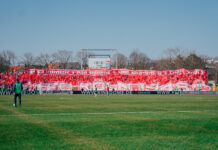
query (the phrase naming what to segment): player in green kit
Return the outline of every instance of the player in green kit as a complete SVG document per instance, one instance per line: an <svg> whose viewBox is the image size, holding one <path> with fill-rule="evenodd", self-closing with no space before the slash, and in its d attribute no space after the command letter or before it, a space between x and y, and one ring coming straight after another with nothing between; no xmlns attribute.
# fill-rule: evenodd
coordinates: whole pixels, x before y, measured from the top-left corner
<svg viewBox="0 0 218 150"><path fill-rule="evenodd" d="M97 86L95 84L95 92L94 93L96 97L98 93L98 91Z"/></svg>
<svg viewBox="0 0 218 150"><path fill-rule="evenodd" d="M107 94L109 97L109 86L107 86Z"/></svg>
<svg viewBox="0 0 218 150"><path fill-rule="evenodd" d="M15 84L14 87L14 91L13 89L14 93L14 107L17 107L17 102L16 104L17 100L17 96L19 99L19 105L21 108L21 95L23 88L22 84L18 82L20 81L17 79Z"/></svg>
<svg viewBox="0 0 218 150"><path fill-rule="evenodd" d="M2 85L1 90L1 95L5 94L4 93L4 87Z"/></svg>

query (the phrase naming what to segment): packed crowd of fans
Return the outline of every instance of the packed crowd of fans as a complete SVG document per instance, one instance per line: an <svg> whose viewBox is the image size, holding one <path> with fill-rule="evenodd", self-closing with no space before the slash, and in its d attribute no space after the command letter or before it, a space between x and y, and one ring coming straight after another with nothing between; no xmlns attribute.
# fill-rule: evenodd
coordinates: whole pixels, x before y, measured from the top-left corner
<svg viewBox="0 0 218 150"><path fill-rule="evenodd" d="M176 83L180 81L186 81L191 85L196 80L200 80L205 82L206 84L207 78L205 75L194 74L184 75L186 74L174 75L131 75L113 74L101 76L100 75L96 76L86 75L70 75L66 74L64 75L40 74L42 75L36 74L24 74L20 73L18 76L18 80L19 79L21 83L27 83L27 82L39 84L40 83L51 83L58 82L71 83L72 85L76 85L82 82L83 83L92 82L96 79L98 79L104 82L108 82L111 84L117 84L117 82L132 83L144 83L148 84L155 83L159 83L161 86L170 82L172 83ZM5 74L0 74L0 84L2 85L13 86L13 85L15 81L15 74L9 73Z"/></svg>

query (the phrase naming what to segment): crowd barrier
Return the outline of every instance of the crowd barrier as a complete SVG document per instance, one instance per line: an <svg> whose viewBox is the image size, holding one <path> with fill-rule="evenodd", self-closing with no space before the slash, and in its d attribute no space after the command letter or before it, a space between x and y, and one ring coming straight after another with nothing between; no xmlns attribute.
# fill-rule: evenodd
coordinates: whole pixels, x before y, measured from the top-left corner
<svg viewBox="0 0 218 150"><path fill-rule="evenodd" d="M218 91L110 91L111 96L112 95L116 94L121 95L173 95L178 94L195 95L218 95ZM92 91L77 91L73 93L76 94L80 94L87 95L94 94L94 92ZM107 91L99 91L98 94L102 95L102 94L106 95L107 93Z"/></svg>
<svg viewBox="0 0 218 150"><path fill-rule="evenodd" d="M188 95L218 95L218 91L177 91L179 92L175 91L109 91L110 95L175 95L179 94ZM25 95L40 95L59 94L57 95L64 94L62 95L69 94L67 95L72 94L70 95L74 94L89 95L94 95L94 91L68 91L64 90L66 91L23 91L22 94ZM0 95L9 95L13 94L12 91L7 91L3 92L0 92ZM106 95L107 93L107 91L98 91L98 94L101 95Z"/></svg>

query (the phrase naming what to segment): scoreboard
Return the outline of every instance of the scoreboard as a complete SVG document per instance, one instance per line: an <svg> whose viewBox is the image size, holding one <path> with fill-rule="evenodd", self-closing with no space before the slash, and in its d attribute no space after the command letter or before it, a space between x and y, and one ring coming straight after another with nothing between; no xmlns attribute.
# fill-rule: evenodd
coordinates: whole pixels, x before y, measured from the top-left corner
<svg viewBox="0 0 218 150"><path fill-rule="evenodd" d="M88 65L89 69L110 69L111 65L111 63L110 58L89 58L88 61Z"/></svg>

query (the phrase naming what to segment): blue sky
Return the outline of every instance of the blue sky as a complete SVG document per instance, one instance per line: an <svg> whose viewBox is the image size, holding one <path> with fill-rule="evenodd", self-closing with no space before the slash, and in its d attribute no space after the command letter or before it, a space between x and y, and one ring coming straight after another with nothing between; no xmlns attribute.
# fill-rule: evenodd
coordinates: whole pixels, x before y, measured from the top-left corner
<svg viewBox="0 0 218 150"><path fill-rule="evenodd" d="M6 49L13 51L19 56L26 52L33 52L34 55L38 55L42 52L52 53L58 50L73 50L74 54L79 50L83 48L115 48L127 55L136 48L145 53L152 58L159 58L163 53L163 51L169 48L181 47L193 50L198 54L203 54L211 56L218 56L218 0L0 0L0 51Z"/></svg>

